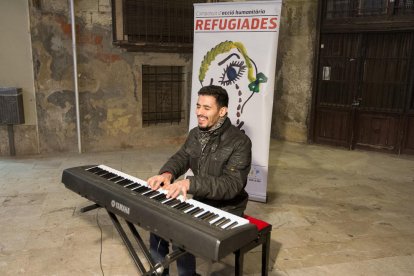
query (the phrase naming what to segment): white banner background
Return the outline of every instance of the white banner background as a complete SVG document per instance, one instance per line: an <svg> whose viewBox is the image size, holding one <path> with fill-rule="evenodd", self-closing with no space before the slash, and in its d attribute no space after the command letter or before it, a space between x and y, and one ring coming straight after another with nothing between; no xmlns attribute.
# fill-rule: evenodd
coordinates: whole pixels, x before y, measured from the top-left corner
<svg viewBox="0 0 414 276"><path fill-rule="evenodd" d="M252 168L250 172L246 189L250 199L265 202L266 198L270 136L273 100L276 59L281 9L281 0L275 1L231 2L198 4L194 4L194 41L190 128L198 126L195 111L198 90L203 86L212 84L221 86L226 89L229 95L229 117L234 125L245 131L252 141Z"/></svg>

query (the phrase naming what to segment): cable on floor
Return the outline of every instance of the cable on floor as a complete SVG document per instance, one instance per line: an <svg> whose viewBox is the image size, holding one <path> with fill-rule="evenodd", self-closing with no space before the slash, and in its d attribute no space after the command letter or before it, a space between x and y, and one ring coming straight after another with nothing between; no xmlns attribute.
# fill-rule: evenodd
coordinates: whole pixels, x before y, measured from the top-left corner
<svg viewBox="0 0 414 276"><path fill-rule="evenodd" d="M100 208L98 208L96 215L96 221L98 226L100 230L100 259L99 257L100 266L102 274L102 276L104 276L103 266L102 265L102 260L103 244L103 231L101 225L100 225L98 217Z"/></svg>

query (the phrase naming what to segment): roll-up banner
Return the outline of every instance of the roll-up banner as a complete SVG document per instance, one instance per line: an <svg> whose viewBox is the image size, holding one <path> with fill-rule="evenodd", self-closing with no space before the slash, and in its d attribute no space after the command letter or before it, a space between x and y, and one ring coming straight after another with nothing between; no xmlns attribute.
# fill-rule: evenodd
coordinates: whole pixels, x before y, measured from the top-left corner
<svg viewBox="0 0 414 276"><path fill-rule="evenodd" d="M229 95L229 102L228 115L233 124L246 133L252 141L252 167L249 175L246 189L251 200L265 202L267 197L266 191L267 187L269 150L274 88L275 71L280 19L282 0L277 1L229 2L216 3L194 4L194 41L190 128L198 126L195 111L198 90L203 86L212 84L221 86L226 89Z"/></svg>

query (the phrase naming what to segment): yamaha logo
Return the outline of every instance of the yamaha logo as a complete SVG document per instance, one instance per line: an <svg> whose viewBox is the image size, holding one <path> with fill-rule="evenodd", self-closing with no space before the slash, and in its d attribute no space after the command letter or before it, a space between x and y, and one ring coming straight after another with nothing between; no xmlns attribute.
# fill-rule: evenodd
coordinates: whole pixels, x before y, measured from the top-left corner
<svg viewBox="0 0 414 276"><path fill-rule="evenodd" d="M116 200L112 200L111 203L111 205L112 207L117 209L124 213L129 215L130 213L130 208L120 203L115 201Z"/></svg>

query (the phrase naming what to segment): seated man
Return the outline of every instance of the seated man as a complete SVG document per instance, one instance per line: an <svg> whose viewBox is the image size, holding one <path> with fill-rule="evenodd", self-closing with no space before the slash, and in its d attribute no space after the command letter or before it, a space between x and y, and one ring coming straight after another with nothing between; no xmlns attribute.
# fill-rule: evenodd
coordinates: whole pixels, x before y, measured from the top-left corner
<svg viewBox="0 0 414 276"><path fill-rule="evenodd" d="M187 193L192 194L194 199L242 217L248 201L248 193L244 190L251 164L251 141L245 134L232 124L227 116L227 111L229 98L226 90L219 86L210 86L202 87L198 93L198 98L196 111L198 126L191 130L184 144L177 153L172 156L161 169L159 174L148 179L148 184L154 191L161 187L168 191L167 198L174 198L182 194L185 198ZM168 242L151 233L150 238L150 252L156 262L161 262L168 253ZM196 275L195 255L186 254L176 260L179 276L191 276ZM182 180L173 181L185 173L190 168L194 175ZM168 275L168 270L164 270L164 275Z"/></svg>

